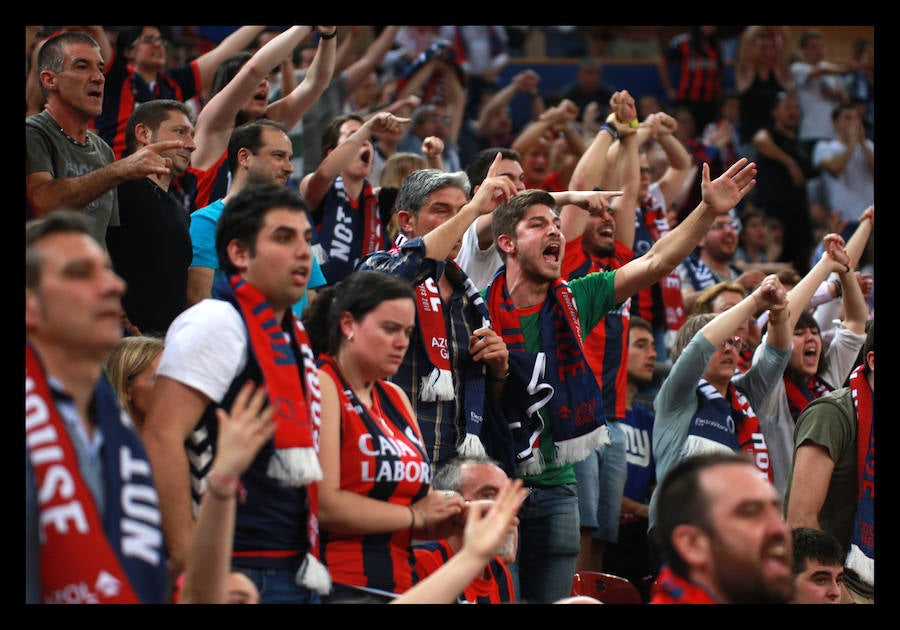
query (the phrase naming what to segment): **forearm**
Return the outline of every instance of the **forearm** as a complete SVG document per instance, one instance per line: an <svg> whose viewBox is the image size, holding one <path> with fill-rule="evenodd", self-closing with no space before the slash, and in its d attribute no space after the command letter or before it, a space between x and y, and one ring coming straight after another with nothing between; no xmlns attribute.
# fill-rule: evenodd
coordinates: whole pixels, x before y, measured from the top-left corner
<svg viewBox="0 0 900 630"><path fill-rule="evenodd" d="M838 272L843 290L843 301L844 315L843 324L846 329L858 334L864 334L868 313L868 306L863 295L861 288L853 270Z"/></svg>
<svg viewBox="0 0 900 630"><path fill-rule="evenodd" d="M120 164L117 160L111 164L76 177L58 178L52 179L26 190L28 202L37 216L42 216L56 209L65 208L75 209L85 207L91 202L127 180Z"/></svg>
<svg viewBox="0 0 900 630"><path fill-rule="evenodd" d="M183 443L156 436L153 430L145 430L141 433L153 470L154 480L159 498L159 504L162 517L162 528L169 556L169 569L174 576L185 570L194 526L190 485L190 472Z"/></svg>
<svg viewBox="0 0 900 630"><path fill-rule="evenodd" d="M351 491L339 489L324 491L320 487L319 504L319 522L321 526L336 534L357 535L381 534L417 528L422 528L425 524L421 513L411 506L392 503L368 497Z"/></svg>
<svg viewBox="0 0 900 630"><path fill-rule="evenodd" d="M436 571L407 591L388 603L395 604L451 604L456 602L459 594L478 576L490 559L481 557L475 553L468 550L465 545Z"/></svg>
<svg viewBox="0 0 900 630"><path fill-rule="evenodd" d="M216 47L201 55L196 60L197 68L201 79L203 91L207 91L211 86L216 70L225 60L249 47L257 36L265 29L265 25L245 25L226 36Z"/></svg>
<svg viewBox="0 0 900 630"><path fill-rule="evenodd" d="M331 40L321 40L316 54L303 80L292 90L267 108L267 116L282 123L290 129L297 124L327 88L331 80L334 68L335 50L335 41Z"/></svg>
<svg viewBox="0 0 900 630"><path fill-rule="evenodd" d="M809 303L812 296L819 286L828 276L830 272L829 267L831 263L827 258L827 256L823 256L816 264L787 294L788 301L791 308L791 321L790 325L792 329L796 324L800 315Z"/></svg>
<svg viewBox="0 0 900 630"><path fill-rule="evenodd" d="M679 171L685 171L692 166L692 162L691 157L683 143L671 133L661 133L657 135L657 140L664 151L669 161L669 167Z"/></svg>
<svg viewBox="0 0 900 630"><path fill-rule="evenodd" d="M186 565L183 591L178 603L193 604L218 604L227 603L227 587L236 516L236 501L234 493L229 494L220 494L212 492L208 489L201 502L195 527L192 536Z"/></svg>
<svg viewBox="0 0 900 630"><path fill-rule="evenodd" d="M609 131L602 129L595 135L593 142L582 152L570 179L570 190L592 190L600 184L602 175L607 166L609 149L614 140Z"/></svg>
<svg viewBox="0 0 900 630"><path fill-rule="evenodd" d="M456 215L422 237L426 250L426 257L435 260L445 260L471 223L480 215L471 202L463 206Z"/></svg>
<svg viewBox="0 0 900 630"><path fill-rule="evenodd" d="M757 295L757 290L732 307L718 314L709 322L701 328L701 332L706 339L716 347L734 334L738 327L754 315L764 303Z"/></svg>
<svg viewBox="0 0 900 630"><path fill-rule="evenodd" d="M662 266L672 269L682 262L694 249L707 233L715 217L713 213L706 202L701 200L692 212L652 246L646 255L652 254L662 261Z"/></svg>
<svg viewBox="0 0 900 630"><path fill-rule="evenodd" d="M850 269L855 270L873 232L874 228L873 222L869 216L865 216L860 221L858 226L846 244L845 249L850 259Z"/></svg>

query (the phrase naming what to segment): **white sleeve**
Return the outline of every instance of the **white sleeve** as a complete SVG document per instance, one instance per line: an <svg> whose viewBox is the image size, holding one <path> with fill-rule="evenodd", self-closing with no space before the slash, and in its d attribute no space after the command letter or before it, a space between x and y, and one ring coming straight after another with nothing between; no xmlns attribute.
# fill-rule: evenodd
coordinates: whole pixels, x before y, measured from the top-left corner
<svg viewBox="0 0 900 630"><path fill-rule="evenodd" d="M216 299L205 299L177 316L166 333L165 347L157 373L171 378L200 391L215 401L220 401L237 375L246 365L247 335L246 328L238 311L229 303Z"/></svg>

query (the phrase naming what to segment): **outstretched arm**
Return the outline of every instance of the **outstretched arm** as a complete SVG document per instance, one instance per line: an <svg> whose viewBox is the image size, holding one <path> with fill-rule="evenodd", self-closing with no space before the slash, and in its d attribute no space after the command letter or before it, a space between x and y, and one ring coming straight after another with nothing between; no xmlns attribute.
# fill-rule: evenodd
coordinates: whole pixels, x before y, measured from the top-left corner
<svg viewBox="0 0 900 630"><path fill-rule="evenodd" d="M756 164L742 157L715 180L710 180L709 164L703 163L701 188L702 199L695 209L682 221L662 238L654 243L647 253L631 261L616 271L615 279L615 294L617 303L629 297L643 288L652 284L670 272L687 257L707 232L714 219L718 216L726 213L744 197L756 184Z"/></svg>
<svg viewBox="0 0 900 630"><path fill-rule="evenodd" d="M105 166L78 176L70 177L55 177L50 172L42 171L30 173L25 176L26 199L35 214L39 217L59 208L82 208L101 195L127 181L141 179L150 175L164 176L170 174L171 160L160 153L183 147L181 140L169 140L144 146L133 154L115 161Z"/></svg>

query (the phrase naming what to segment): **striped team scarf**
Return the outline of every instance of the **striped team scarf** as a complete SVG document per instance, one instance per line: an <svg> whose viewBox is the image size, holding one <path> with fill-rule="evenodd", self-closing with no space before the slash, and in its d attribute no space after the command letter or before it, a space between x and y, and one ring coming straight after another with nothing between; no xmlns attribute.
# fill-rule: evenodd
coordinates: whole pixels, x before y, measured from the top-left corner
<svg viewBox="0 0 900 630"><path fill-rule="evenodd" d="M766 442L760 427L758 418L747 398L733 383L729 383L725 399L721 396L717 389L701 378L696 391L698 407L691 421L684 449L685 457L701 453L727 449L735 452L742 451L750 454L757 468L772 481L773 477Z"/></svg>
<svg viewBox="0 0 900 630"><path fill-rule="evenodd" d="M25 446L38 486L41 535L40 569L42 602L50 604L57 603L161 604L163 600L167 575L165 549L159 522L158 497L153 484L150 465L138 434L118 405L111 387L102 376L93 395L97 421L104 442L101 455L105 488L105 516L100 514L93 496L79 469L76 452L64 422L54 402L43 366L33 347L26 340L25 354Z"/></svg>
<svg viewBox="0 0 900 630"><path fill-rule="evenodd" d="M433 368L427 376L422 377L418 398L427 402L439 400L447 401L455 399L455 391L446 324L443 312L443 305L436 279L430 277L415 286L418 329L422 346ZM465 389L465 436L457 448L460 455L485 455L485 449L480 438L484 420L486 365L476 364L457 375ZM482 327L491 327L490 317L484 299L476 286L455 261L447 260L444 265L453 267L460 276L467 297L482 319ZM409 239L400 233L389 252L396 254L400 252L400 246Z"/></svg>
<svg viewBox="0 0 900 630"><path fill-rule="evenodd" d="M806 382L798 383L785 372L783 379L789 407L791 415L795 423L800 414L810 402L830 392L833 388L829 385L817 375L807 380Z"/></svg>
<svg viewBox="0 0 900 630"><path fill-rule="evenodd" d="M378 200L369 181L365 179L359 202L359 208L354 208L353 203L346 191L342 177L337 176L333 185L334 196L327 195L322 203L326 204L334 198L336 205L333 212L327 210L321 218L321 222L316 228L320 239L313 248L318 261L330 284L334 284L353 271L359 261L374 252L381 250L385 245ZM355 221L351 218L358 212L363 212L362 234L356 233ZM349 237L342 238L335 237L339 233Z"/></svg>
<svg viewBox="0 0 900 630"><path fill-rule="evenodd" d="M512 373L518 382L525 382L529 396L523 399L520 392L518 404L527 407L524 414L527 426L522 425L521 415L510 413L511 427L515 443L517 468L522 475L540 474L545 465L540 450L539 436L544 427L537 410L549 403L548 421L555 448L556 463L563 464L581 461L597 448L610 441L602 401L602 393L584 355L580 322L575 302L567 282L560 278L556 280L543 304L539 315L542 348L540 353L527 352L518 314L507 289L505 268L501 267L486 290L489 313L508 347ZM549 385L550 393L540 392Z"/></svg>
<svg viewBox="0 0 900 630"><path fill-rule="evenodd" d="M875 546L874 529L874 489L875 485L874 468L874 394L869 386L864 371L865 365L860 365L850 374L849 385L857 420L857 457L859 490L857 511L854 520L854 527L846 560L846 566L854 570L865 583L874 586L874 550Z"/></svg>
<svg viewBox="0 0 900 630"><path fill-rule="evenodd" d="M292 487L307 486L310 510L307 526L310 548L297 573L296 580L298 584L315 590L323 595L331 591L331 577L318 559L319 547L317 488L316 482L323 478L318 458L318 435L321 424L321 395L314 355L305 329L293 310L287 309L286 315L292 322L291 334L285 333L262 292L235 273L226 279L218 278L215 282L215 293L239 307L248 331L250 348L260 367L267 390L268 401L274 408L273 416L275 452L268 464L267 474L279 482ZM291 343L291 335L299 348L303 359L299 367Z"/></svg>
<svg viewBox="0 0 900 630"><path fill-rule="evenodd" d="M290 486L299 487L322 479L322 473L317 454L318 433L321 422L320 415L321 406L318 379L312 352L305 329L292 310L287 312L293 323L293 334L304 356L303 383L299 377L298 367L289 339L262 293L258 289L236 274L229 277L226 292L219 294L226 298L231 294L237 302L248 330L251 349L261 369L267 390L269 403L274 406L273 420L275 424L274 436L276 452L269 464L268 475Z"/></svg>

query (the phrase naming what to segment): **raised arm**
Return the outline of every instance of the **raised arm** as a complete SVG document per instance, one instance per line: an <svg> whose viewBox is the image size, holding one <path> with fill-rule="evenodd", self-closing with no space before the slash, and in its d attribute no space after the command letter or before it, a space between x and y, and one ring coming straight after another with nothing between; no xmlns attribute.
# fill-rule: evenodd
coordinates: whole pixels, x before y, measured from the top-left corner
<svg viewBox="0 0 900 630"><path fill-rule="evenodd" d="M320 37L316 53L303 79L292 91L268 106L266 112L267 117L280 122L290 129L297 123L321 95L328 86L332 78L335 64L336 48L336 36L328 39ZM320 34L331 34L338 27L334 26L315 26Z"/></svg>
<svg viewBox="0 0 900 630"><path fill-rule="evenodd" d="M292 26L269 41L254 54L228 83L207 102L199 114L195 128L195 140L197 147L191 157L191 165L201 170L208 169L219 160L227 148L237 115L247 100L251 97L273 69L287 56L292 54L293 50L313 29L309 26Z"/></svg>
<svg viewBox="0 0 900 630"><path fill-rule="evenodd" d="M788 318L781 313L788 307L787 292L775 274L771 274L752 292L734 306L718 314L714 318L701 328L700 332L712 344L717 346L733 335L736 329L762 308L769 309L774 317L770 319L772 326L772 337L768 340L768 344L783 349L791 347L792 328L787 327Z"/></svg>
<svg viewBox="0 0 900 630"><path fill-rule="evenodd" d="M201 80L201 91L205 93L210 89L216 71L221 64L230 57L246 49L265 28L265 25L245 25L237 29L224 38L217 46L197 57L194 61Z"/></svg>
<svg viewBox="0 0 900 630"><path fill-rule="evenodd" d="M533 102L540 97L537 87L541 77L531 69L526 69L514 76L507 85L493 94L481 109L476 125L477 133L484 135L485 127L497 111L507 107L516 95L520 93L528 94ZM532 118L536 118L543 110L536 113L532 110Z"/></svg>
<svg viewBox="0 0 900 630"><path fill-rule="evenodd" d="M517 191L515 184L505 176L496 174L501 157L498 153L485 178L474 194L471 200L460 209L457 214L422 237L426 247L426 257L436 260L445 260L455 245L462 237L469 225L479 216L489 214L499 205L508 201Z"/></svg>
<svg viewBox="0 0 900 630"><path fill-rule="evenodd" d="M843 238L836 234L827 234L823 239L825 251L817 262L788 293L788 298L791 305L790 326L792 331L799 318L801 313L806 308L816 290L831 272L845 273L839 277L845 291L848 283L844 281L844 277L852 276L849 267L850 258L845 249ZM853 283L858 285L854 275Z"/></svg>
<svg viewBox="0 0 900 630"><path fill-rule="evenodd" d="M401 26L385 26L382 31L367 48L361 57L347 68L348 76L348 91L352 92L380 64L393 45L395 37Z"/></svg>
<svg viewBox="0 0 900 630"><path fill-rule="evenodd" d="M656 136L657 141L667 157L669 164L664 173L657 182L668 206L672 205L673 201L681 190L692 171L692 159L685 146L674 134L678 127L677 121L671 116L663 112L658 112L650 115L659 119L659 126Z"/></svg>
<svg viewBox="0 0 900 630"><path fill-rule="evenodd" d="M546 110L534 121L528 124L516 138L511 147L523 155L549 130L557 125L567 124L578 118L579 110L576 104L568 99L564 99L557 105Z"/></svg>
<svg viewBox="0 0 900 630"><path fill-rule="evenodd" d="M570 179L570 190L588 191L600 187L608 167L610 153L609 148L621 136L622 138L635 136L634 129L621 122L633 120L635 111L634 102L626 90L614 94L611 101L619 109L611 113L577 163ZM583 233L588 217L580 208L563 206L560 212L561 228L567 240L574 239ZM617 208L623 200L617 200ZM619 222L617 217L617 229Z"/></svg>
<svg viewBox="0 0 900 630"><path fill-rule="evenodd" d="M365 142L371 140L374 134L397 130L411 122L410 118L399 118L387 112L380 112L367 120L344 141L340 143L326 155L314 172L308 174L301 180L299 191L304 197L311 208L316 208L324 197L334 180L355 156Z"/></svg>
<svg viewBox="0 0 900 630"><path fill-rule="evenodd" d="M633 295L643 288L652 284L671 272L696 246L707 232L714 219L718 216L726 213L744 197L756 184L756 164L742 157L715 180L710 180L709 164L703 163L701 185L702 199L695 209L682 221L662 238L654 243L647 253L631 261L616 271L615 279L615 294L617 303Z"/></svg>
<svg viewBox="0 0 900 630"><path fill-rule="evenodd" d="M850 268L854 270L857 269L860 260L869 240L874 232L874 206L869 206L863 212L859 220L859 224L857 228L846 243L845 249L850 259L849 264Z"/></svg>

